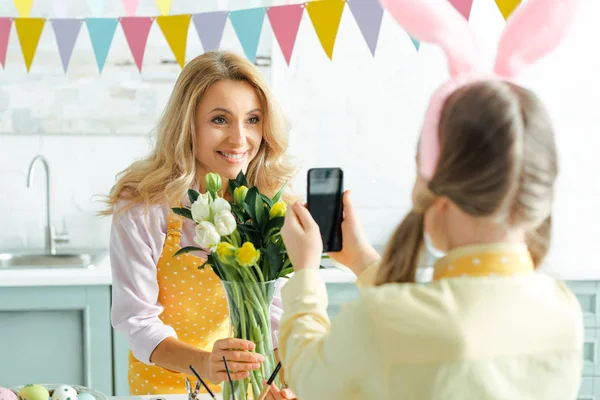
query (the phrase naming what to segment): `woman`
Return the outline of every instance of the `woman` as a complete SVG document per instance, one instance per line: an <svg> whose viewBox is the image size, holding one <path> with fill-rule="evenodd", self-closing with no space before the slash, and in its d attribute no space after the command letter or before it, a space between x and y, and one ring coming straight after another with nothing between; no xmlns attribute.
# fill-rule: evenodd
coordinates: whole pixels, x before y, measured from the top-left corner
<svg viewBox="0 0 600 400"><path fill-rule="evenodd" d="M185 376L193 378L189 366L193 365L214 391L220 391L218 383L227 379L222 356L226 358L234 380L249 377L249 371L259 368L264 357L249 351L255 348L253 343L231 338L225 293L219 280L210 267L199 270L206 254L172 257L179 248L194 244L194 222L174 215L170 208L189 204L186 191L192 187L204 193L204 175L213 171L228 179L234 179L241 170L245 173L249 182L265 194L274 195L283 184L289 181L294 171L286 154L288 143L287 129L267 85L254 65L244 58L228 52L210 52L197 57L186 65L178 78L163 115L158 124L156 145L150 154L122 171L107 200L108 209L103 214L114 216L110 244L110 254L113 278L112 323L115 329L127 339L131 350L129 356L129 384L131 395L186 393ZM277 330L281 308L277 294L272 311L273 330ZM274 398L282 398L278 391L273 391Z"/></svg>

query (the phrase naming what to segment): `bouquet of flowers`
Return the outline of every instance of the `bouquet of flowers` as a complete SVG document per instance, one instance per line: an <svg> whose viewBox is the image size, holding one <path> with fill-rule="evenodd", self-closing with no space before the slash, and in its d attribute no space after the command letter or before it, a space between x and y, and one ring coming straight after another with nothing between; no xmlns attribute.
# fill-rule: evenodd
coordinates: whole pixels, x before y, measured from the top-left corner
<svg viewBox="0 0 600 400"><path fill-rule="evenodd" d="M213 270L222 281L227 297L234 337L252 341L256 346L255 351L266 357L262 369L252 371L249 378L234 382L233 387L237 399L246 400L250 387L255 399L261 391L263 380L267 379L276 366L272 342L269 310L275 289L275 281L293 272L280 232L286 212L286 203L281 200L285 184L273 198L261 194L256 187L249 187L244 175L241 171L235 180L230 180L227 187L234 201L227 201L221 194L222 180L218 174L210 173L205 176L206 194L201 194L194 190L188 190L191 208L172 208L175 213L193 220L197 224L194 241L199 245L182 248L175 255L200 250L209 252L206 263L212 266ZM224 399L230 399L230 385L225 384L223 389Z"/></svg>

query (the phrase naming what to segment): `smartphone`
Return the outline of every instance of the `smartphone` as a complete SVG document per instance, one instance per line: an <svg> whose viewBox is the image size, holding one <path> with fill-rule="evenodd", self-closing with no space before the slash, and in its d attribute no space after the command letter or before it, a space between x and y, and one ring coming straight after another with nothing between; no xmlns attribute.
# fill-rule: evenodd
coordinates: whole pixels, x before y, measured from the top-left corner
<svg viewBox="0 0 600 400"><path fill-rule="evenodd" d="M342 250L342 233L341 226L343 219L343 208L342 199L344 190L343 179L343 171L339 168L315 168L309 170L307 176L308 180L307 185L307 207L313 217L319 226L323 243L323 248L324 252L336 252Z"/></svg>

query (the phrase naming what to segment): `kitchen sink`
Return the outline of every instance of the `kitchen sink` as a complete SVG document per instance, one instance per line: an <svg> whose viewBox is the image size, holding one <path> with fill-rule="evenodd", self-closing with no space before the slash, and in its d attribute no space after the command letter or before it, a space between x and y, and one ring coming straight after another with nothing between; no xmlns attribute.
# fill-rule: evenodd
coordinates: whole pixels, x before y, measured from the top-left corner
<svg viewBox="0 0 600 400"><path fill-rule="evenodd" d="M95 263L106 253L101 251L96 250L94 251L67 251L52 255L42 251L12 252L0 252L0 269L29 269L52 268L95 268Z"/></svg>

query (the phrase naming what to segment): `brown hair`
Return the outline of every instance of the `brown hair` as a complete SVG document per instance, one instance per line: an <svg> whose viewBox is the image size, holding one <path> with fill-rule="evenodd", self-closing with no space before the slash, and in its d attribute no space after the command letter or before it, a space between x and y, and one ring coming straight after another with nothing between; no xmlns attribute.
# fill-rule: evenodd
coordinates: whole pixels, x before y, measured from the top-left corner
<svg viewBox="0 0 600 400"><path fill-rule="evenodd" d="M485 81L472 84L459 89L448 98L443 107L439 128L440 152L436 172L416 201L414 206L393 234L384 255L377 279L377 284L392 282L414 282L418 256L423 244L424 222L423 212L430 206L436 196L444 196L457 205L463 212L476 217L494 217L501 223L523 227L526 231L527 245L536 266L540 264L547 252L550 243L551 213L555 180L558 172L557 157L552 126L544 107L532 91L509 83L493 81Z"/></svg>
<svg viewBox="0 0 600 400"><path fill-rule="evenodd" d="M122 211L136 204L145 204L147 209L152 204L177 205L183 196L196 180L196 147L195 116L199 102L206 90L214 83L220 80L246 81L255 88L263 108L263 139L257 155L250 163L246 174L249 185L258 187L261 193L271 196L277 192L283 184L290 181L296 169L289 161L287 156L288 140L288 126L275 102L268 86L257 69L249 60L234 53L225 51L203 53L188 63L179 75L165 110L157 126L157 140L154 150L145 158L135 162L117 176L117 181L106 200L107 208L98 214L103 215L110 215L117 211ZM114 211L115 204L123 199L128 200L128 204ZM287 190L284 199L292 197Z"/></svg>

